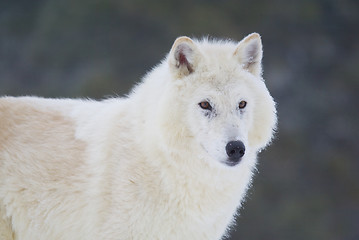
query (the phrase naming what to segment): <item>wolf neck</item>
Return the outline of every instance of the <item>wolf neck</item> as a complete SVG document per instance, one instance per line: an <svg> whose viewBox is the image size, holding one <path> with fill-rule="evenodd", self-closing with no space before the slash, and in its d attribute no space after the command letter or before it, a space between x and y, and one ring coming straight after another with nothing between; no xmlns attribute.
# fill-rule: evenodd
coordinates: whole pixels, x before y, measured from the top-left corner
<svg viewBox="0 0 359 240"><path fill-rule="evenodd" d="M148 163L160 173L156 176L152 175L153 181L158 187L157 194L163 201L167 202L167 208L170 209L168 213L171 217L182 219L184 226L195 219L211 219L215 222L203 224L208 228L225 228L233 222L233 218L245 195L248 186L251 180L252 172L250 168L239 168L240 172L233 170L235 169L216 168L207 163L204 159L200 159L186 152L181 154L177 153L170 153L158 148L156 153L158 161L154 162ZM155 209L158 207L156 202L152 203L145 203ZM219 223L226 223L221 227ZM148 196L153 195L149 192ZM150 197L145 199L152 199Z"/></svg>

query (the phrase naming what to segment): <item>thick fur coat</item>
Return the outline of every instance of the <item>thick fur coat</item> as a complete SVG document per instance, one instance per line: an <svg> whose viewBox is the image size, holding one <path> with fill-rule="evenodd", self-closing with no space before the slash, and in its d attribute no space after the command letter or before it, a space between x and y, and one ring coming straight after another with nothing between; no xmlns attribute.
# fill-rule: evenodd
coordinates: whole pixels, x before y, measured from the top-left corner
<svg viewBox="0 0 359 240"><path fill-rule="evenodd" d="M230 41L199 41L184 37L178 38L164 61L147 74L127 97L99 101L72 99L47 99L35 97L0 97L0 240L85 240L196 239L217 240L222 238L231 224L249 185L256 162L257 153L271 141L276 122L275 104L266 87L261 73L262 47L260 36L254 32L238 43Z"/></svg>

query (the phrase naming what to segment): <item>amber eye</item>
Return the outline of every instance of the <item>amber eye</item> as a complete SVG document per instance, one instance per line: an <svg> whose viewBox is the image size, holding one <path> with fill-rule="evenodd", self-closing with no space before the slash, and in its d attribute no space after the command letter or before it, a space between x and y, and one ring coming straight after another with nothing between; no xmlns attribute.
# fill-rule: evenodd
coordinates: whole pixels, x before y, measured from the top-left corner
<svg viewBox="0 0 359 240"><path fill-rule="evenodd" d="M241 109L242 109L246 107L247 102L245 101L241 101L238 106L240 110Z"/></svg>
<svg viewBox="0 0 359 240"><path fill-rule="evenodd" d="M200 101L199 106L203 109L208 110L212 110L212 107L209 102L205 101L201 102Z"/></svg>

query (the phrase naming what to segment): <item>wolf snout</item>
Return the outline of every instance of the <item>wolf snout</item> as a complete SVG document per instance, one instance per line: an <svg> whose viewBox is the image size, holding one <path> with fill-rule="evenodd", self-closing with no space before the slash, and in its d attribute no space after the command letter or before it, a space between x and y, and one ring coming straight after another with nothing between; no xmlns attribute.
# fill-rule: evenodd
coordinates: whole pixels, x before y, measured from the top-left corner
<svg viewBox="0 0 359 240"><path fill-rule="evenodd" d="M230 141L226 146L226 152L228 156L228 164L232 166L233 166L239 163L240 159L242 158L245 153L245 146L242 141Z"/></svg>

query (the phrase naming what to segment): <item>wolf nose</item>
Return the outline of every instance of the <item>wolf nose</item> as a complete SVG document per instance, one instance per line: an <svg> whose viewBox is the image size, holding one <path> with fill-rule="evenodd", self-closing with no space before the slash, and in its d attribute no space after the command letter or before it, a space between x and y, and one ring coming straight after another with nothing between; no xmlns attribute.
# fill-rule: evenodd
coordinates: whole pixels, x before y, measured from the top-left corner
<svg viewBox="0 0 359 240"><path fill-rule="evenodd" d="M226 146L226 151L229 158L229 161L234 165L238 163L245 153L245 147L242 141L230 141Z"/></svg>

